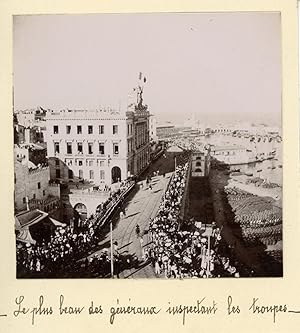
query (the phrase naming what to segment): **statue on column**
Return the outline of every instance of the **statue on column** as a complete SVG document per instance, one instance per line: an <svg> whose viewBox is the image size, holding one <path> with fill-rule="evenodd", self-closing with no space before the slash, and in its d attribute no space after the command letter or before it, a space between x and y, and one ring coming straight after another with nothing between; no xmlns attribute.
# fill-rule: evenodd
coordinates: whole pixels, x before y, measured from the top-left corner
<svg viewBox="0 0 300 333"><path fill-rule="evenodd" d="M143 104L143 99L142 95L143 93L143 89L140 85L138 88L139 89L138 94L138 106L140 110Z"/></svg>

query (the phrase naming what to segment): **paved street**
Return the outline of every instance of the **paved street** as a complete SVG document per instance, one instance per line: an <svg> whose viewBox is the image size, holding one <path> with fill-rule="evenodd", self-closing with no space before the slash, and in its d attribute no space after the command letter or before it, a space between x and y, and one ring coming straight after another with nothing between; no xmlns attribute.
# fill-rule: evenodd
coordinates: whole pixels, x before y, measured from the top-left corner
<svg viewBox="0 0 300 333"><path fill-rule="evenodd" d="M161 198L164 193L172 173L167 173L165 178L161 175L152 178L152 191L146 185L145 179L139 182L139 188L136 192L133 197L128 199L131 201L125 202L126 216L121 219L118 213L119 211L113 216L112 220L114 228L113 231L113 241L118 241L118 248L119 252L123 258L132 261L135 255L138 257L139 261L142 261L142 249L140 240L137 236L135 231L137 223L140 226L141 234L143 238L143 247L145 248L149 245L148 232L148 227L150 219L156 215ZM140 263L139 267L126 269L120 273L120 278L144 278L155 277L154 270L151 264L144 265ZM110 249L110 235L108 231L99 244L101 249L95 253L101 252L105 248ZM140 186L141 182L143 182L143 186Z"/></svg>

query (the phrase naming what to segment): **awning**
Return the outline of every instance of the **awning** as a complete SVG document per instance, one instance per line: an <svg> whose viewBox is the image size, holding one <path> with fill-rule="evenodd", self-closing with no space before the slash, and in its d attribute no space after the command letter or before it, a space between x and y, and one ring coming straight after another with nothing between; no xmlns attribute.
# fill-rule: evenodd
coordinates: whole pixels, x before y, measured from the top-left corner
<svg viewBox="0 0 300 333"><path fill-rule="evenodd" d="M18 230L19 232L16 238L16 240L24 243L36 244L36 241L32 239L30 232L28 228L24 228L20 230Z"/></svg>
<svg viewBox="0 0 300 333"><path fill-rule="evenodd" d="M167 152L173 153L177 153L175 152L179 153L183 152L183 149L179 147L174 145L174 146L169 147L167 150Z"/></svg>
<svg viewBox="0 0 300 333"><path fill-rule="evenodd" d="M49 216L50 221L56 226L58 226L65 227L66 225L67 224L58 221L50 217Z"/></svg>

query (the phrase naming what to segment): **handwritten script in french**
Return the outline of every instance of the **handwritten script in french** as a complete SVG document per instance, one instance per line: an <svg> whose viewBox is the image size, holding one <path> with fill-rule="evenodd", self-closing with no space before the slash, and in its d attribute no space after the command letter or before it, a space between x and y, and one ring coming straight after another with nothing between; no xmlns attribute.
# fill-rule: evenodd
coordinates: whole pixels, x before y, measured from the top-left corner
<svg viewBox="0 0 300 333"><path fill-rule="evenodd" d="M17 319L24 316L28 317L32 325L36 325L37 321L47 317L56 316L60 317L64 316L79 316L85 314L92 316L98 316L106 320L113 326L121 316L135 317L155 317L164 314L171 317L179 317L183 326L187 320L199 316L213 317L220 311L225 311L227 317L235 317L247 312L255 317L270 316L273 322L276 323L278 314L296 313L300 313L300 311L289 309L288 304L265 304L259 297L254 297L249 300L249 306L243 309L239 304L235 302L232 296L228 296L222 309L216 300L203 297L197 299L191 304L174 304L169 301L163 308L153 304L149 305L135 305L130 298L126 302L116 299L113 306L107 306L100 304L93 300L84 305L77 305L71 304L66 300L64 295L60 295L56 304L48 304L44 295L40 295L36 302L35 306L29 306L27 300L24 296L20 295L15 298L13 310L11 314L0 314L0 317L11 317ZM0 326L3 319L0 318Z"/></svg>

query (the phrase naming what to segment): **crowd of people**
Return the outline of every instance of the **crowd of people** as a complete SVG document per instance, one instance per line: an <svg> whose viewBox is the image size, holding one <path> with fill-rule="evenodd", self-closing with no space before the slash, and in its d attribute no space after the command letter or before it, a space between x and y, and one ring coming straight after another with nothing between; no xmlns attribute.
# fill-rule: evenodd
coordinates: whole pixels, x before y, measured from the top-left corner
<svg viewBox="0 0 300 333"><path fill-rule="evenodd" d="M202 278L226 276L232 276L239 277L239 272L235 266L228 257L222 256L219 252L219 245L222 238L220 229L216 227L215 223L209 226L192 223L179 223L179 215L187 176L188 164L177 166L175 173L171 179L169 185L161 202L157 215L150 223L149 232L151 236L152 244L149 249L149 258L152 262L157 276L163 276L167 278Z"/></svg>
<svg viewBox="0 0 300 333"><path fill-rule="evenodd" d="M109 210L117 204L119 203L122 205L124 200L124 196L127 191L133 186L135 182L132 180L128 180L130 181L122 181L120 184L120 188L115 192L114 193L110 192L110 195L108 199L104 202L100 204L96 212L95 217L92 216L93 220L94 218L94 223L99 225L99 222L101 225L102 220L106 215Z"/></svg>
<svg viewBox="0 0 300 333"><path fill-rule="evenodd" d="M264 181L264 179L258 177L254 177L246 180L246 184L253 184L258 187L269 188L275 188L280 186L277 184Z"/></svg>
<svg viewBox="0 0 300 333"><path fill-rule="evenodd" d="M250 243L255 243L260 242L267 246L270 245L275 245L278 241L282 240L282 218L281 209L273 205L273 199L269 198L259 197L235 187L229 187L225 189L227 195L228 201L232 208L235 215L235 222L239 224L241 228L244 240Z"/></svg>
<svg viewBox="0 0 300 333"><path fill-rule="evenodd" d="M17 270L19 276L52 276L65 274L69 276L73 274L80 274L80 267L86 271L89 265L94 266L96 261L98 262L99 274L106 275L109 271L107 268L107 257L105 253L98 258L98 256L92 264L93 259L86 262L84 266L80 265L78 261L89 253L99 242L99 227L104 223L103 220L107 215L108 211L114 207L118 206L122 209L124 195L133 184L132 180L122 183L119 190L111 195L106 202L104 202L99 211L95 214L77 224L71 223L70 225L58 227L50 237L49 241L41 240L33 244L29 243L17 242L16 252L17 256Z"/></svg>
<svg viewBox="0 0 300 333"><path fill-rule="evenodd" d="M224 243L221 236L221 231L214 223L207 225L193 221L181 221L180 217L188 173L188 151L181 158L181 164L178 157L176 169L162 198L156 217L150 221L149 232L151 239L151 245L144 249L144 259L152 262L156 275L168 278L204 278L229 276L238 277L243 274L241 265L224 250ZM119 189L115 192L110 191L109 197L104 203L100 205L96 213L80 223L57 227L49 241L42 240L34 244L17 242L17 269L19 277L54 277L58 276L75 277L94 276L105 277L110 275L110 252L105 250L99 254L88 256L99 243L100 237L99 227L103 224L109 213L116 206L120 207L120 218L124 217L125 211L123 207L124 194L133 186L134 181L121 182ZM225 190L228 201L232 208L235 222L240 225L243 237L246 242L254 244L260 242L267 246L277 244L282 238L282 220L281 209L274 206L269 198L261 198L234 187L227 187ZM124 265L118 253L117 244L115 244L114 269L117 276ZM146 177L145 184L151 190L151 177ZM127 262L138 264L138 258L129 258ZM275 257L281 257L276 249L269 252ZM195 149L197 145L190 142L188 148Z"/></svg>

